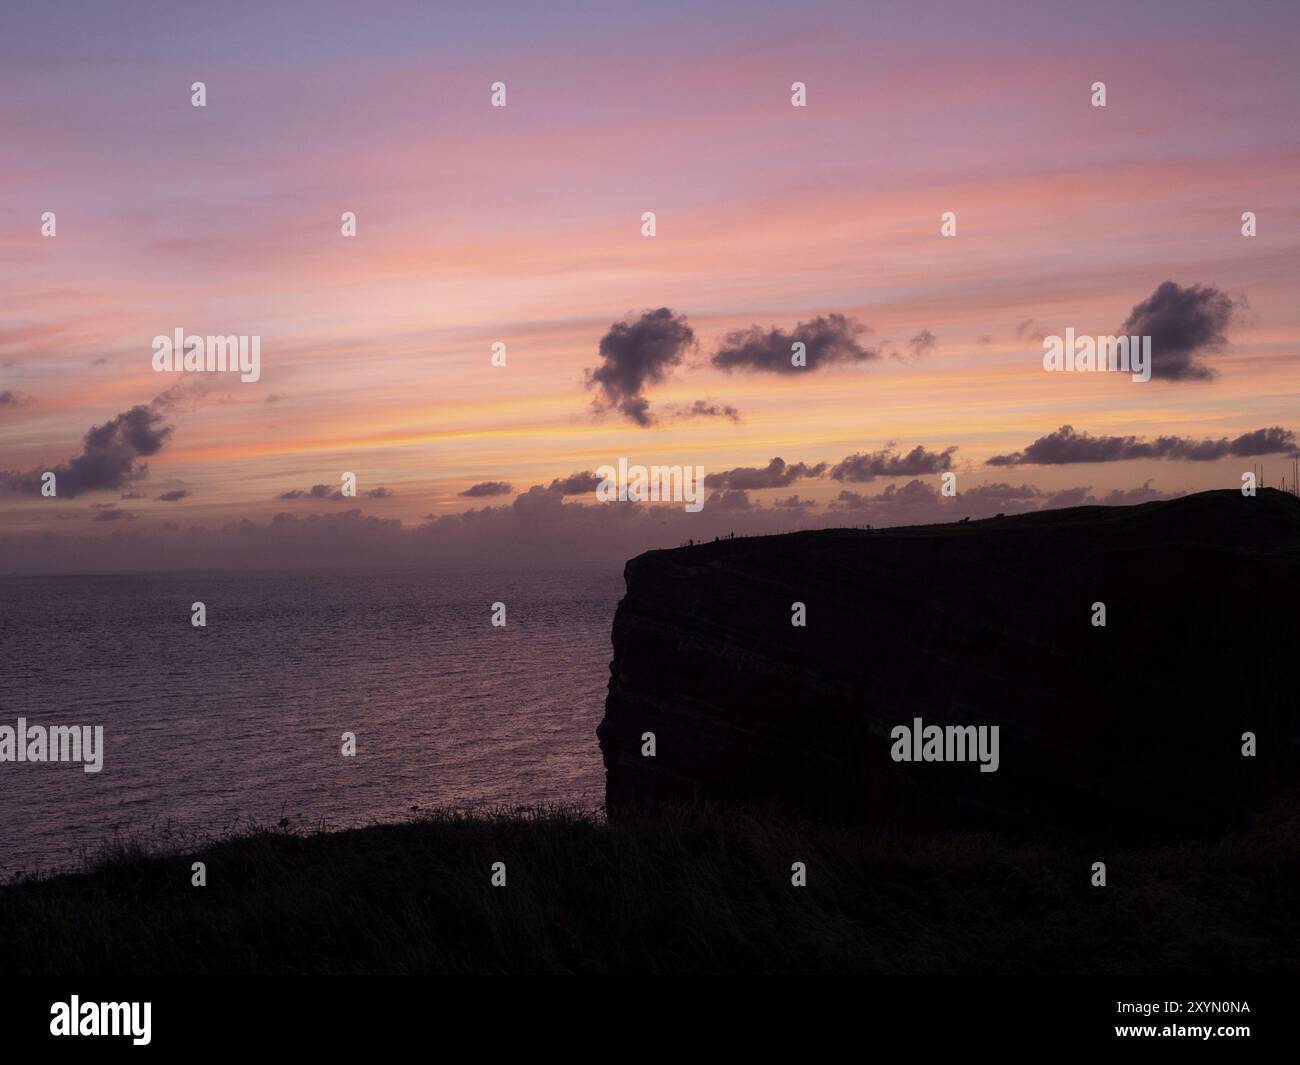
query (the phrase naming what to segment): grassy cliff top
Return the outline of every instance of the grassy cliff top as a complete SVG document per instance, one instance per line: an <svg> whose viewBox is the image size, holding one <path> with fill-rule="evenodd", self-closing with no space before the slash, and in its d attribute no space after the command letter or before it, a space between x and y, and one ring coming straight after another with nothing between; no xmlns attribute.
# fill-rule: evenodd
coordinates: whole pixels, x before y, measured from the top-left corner
<svg viewBox="0 0 1300 1065"><path fill-rule="evenodd" d="M1300 973L1295 934L1300 920L1300 823L1284 820L1219 842L1094 854L1067 847L1008 845L977 834L908 841L798 825L766 815L706 808L680 808L612 821L569 810L470 816L440 813L401 824L311 835L264 829L173 855L123 847L79 873L0 887L0 974L302 973L685 973L728 972ZM1108 887L1091 887L1091 865L1107 864ZM194 861L206 862L207 887L190 886ZM793 862L807 864L807 887L791 886ZM492 863L506 863L506 887L490 886Z"/></svg>

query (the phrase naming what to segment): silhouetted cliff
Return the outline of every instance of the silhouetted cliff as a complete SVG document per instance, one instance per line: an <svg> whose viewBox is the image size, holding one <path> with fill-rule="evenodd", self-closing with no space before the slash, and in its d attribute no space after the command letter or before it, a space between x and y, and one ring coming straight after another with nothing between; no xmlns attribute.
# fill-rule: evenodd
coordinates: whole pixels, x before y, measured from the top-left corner
<svg viewBox="0 0 1300 1065"><path fill-rule="evenodd" d="M950 827L1060 831L1104 838L1183 835L1240 826L1278 799L1293 799L1300 763L1295 622L1300 613L1300 499L1269 489L1250 499L1230 489L1130 507L1082 507L958 524L865 531L831 530L720 542L643 554L626 564L627 591L614 621L612 675L600 735L610 814L668 799L701 798L775 804L817 820L922 829ZM920 718L924 726L999 726L999 768L981 773L976 763L894 761L891 730ZM1256 734L1257 755L1243 757L1244 732ZM795 602L806 606L806 627L791 625ZM1094 603L1105 604L1105 627L1094 626ZM656 754L641 754L646 732L654 732Z"/></svg>

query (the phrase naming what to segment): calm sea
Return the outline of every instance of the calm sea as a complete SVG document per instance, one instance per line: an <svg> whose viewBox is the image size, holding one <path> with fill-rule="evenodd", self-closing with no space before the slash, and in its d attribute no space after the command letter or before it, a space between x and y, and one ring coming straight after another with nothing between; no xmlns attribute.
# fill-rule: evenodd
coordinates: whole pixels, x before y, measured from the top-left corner
<svg viewBox="0 0 1300 1065"><path fill-rule="evenodd" d="M208 835L250 822L339 827L406 818L414 806L518 806L562 802L597 808L603 800L603 769L595 735L609 676L611 622L624 586L620 567L536 574L286 573L0 578L0 724L103 725L105 766L95 775L75 764L0 763L0 877L70 868L115 835ZM207 628L191 626L191 603L206 604ZM339 754L344 731L356 734L357 757ZM506 627L491 626L492 603L506 604Z"/></svg>

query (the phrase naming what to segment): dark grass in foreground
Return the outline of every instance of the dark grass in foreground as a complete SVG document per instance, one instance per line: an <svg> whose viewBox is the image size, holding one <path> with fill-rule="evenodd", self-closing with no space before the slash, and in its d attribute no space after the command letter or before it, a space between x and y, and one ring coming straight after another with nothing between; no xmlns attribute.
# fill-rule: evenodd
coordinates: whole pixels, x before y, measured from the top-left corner
<svg viewBox="0 0 1300 1065"><path fill-rule="evenodd" d="M404 824L306 836L264 830L167 857L126 849L79 874L0 887L0 974L143 973L863 972L870 973L1300 973L1300 826L1293 819L1215 843L1093 854L1074 848L1007 844L983 835L896 841L797 825L773 817L707 809L684 809L611 822L573 811L467 816L437 814ZM1090 887L1092 861L1107 861L1109 887ZM190 887L191 861L207 862L208 887ZM489 885L491 863L507 863L507 887ZM790 885L793 861L808 864L808 887Z"/></svg>

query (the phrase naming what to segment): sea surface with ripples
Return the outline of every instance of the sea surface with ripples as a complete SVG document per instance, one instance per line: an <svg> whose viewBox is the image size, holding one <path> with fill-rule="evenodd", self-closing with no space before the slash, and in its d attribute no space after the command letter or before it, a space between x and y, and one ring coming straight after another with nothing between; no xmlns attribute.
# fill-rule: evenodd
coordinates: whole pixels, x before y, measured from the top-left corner
<svg viewBox="0 0 1300 1065"><path fill-rule="evenodd" d="M334 828L404 819L416 807L472 808L567 803L595 809L603 800L603 769L595 734L609 677L611 623L624 585L619 567L526 574L433 574L385 571L27 577L0 578L0 724L104 726L104 769L92 775L76 764L0 763L0 878L72 868L113 838L211 835L252 823ZM191 626L191 604L206 604L207 627ZM490 625L494 602L506 603L506 627ZM340 755L344 732L356 734L357 756Z"/></svg>

